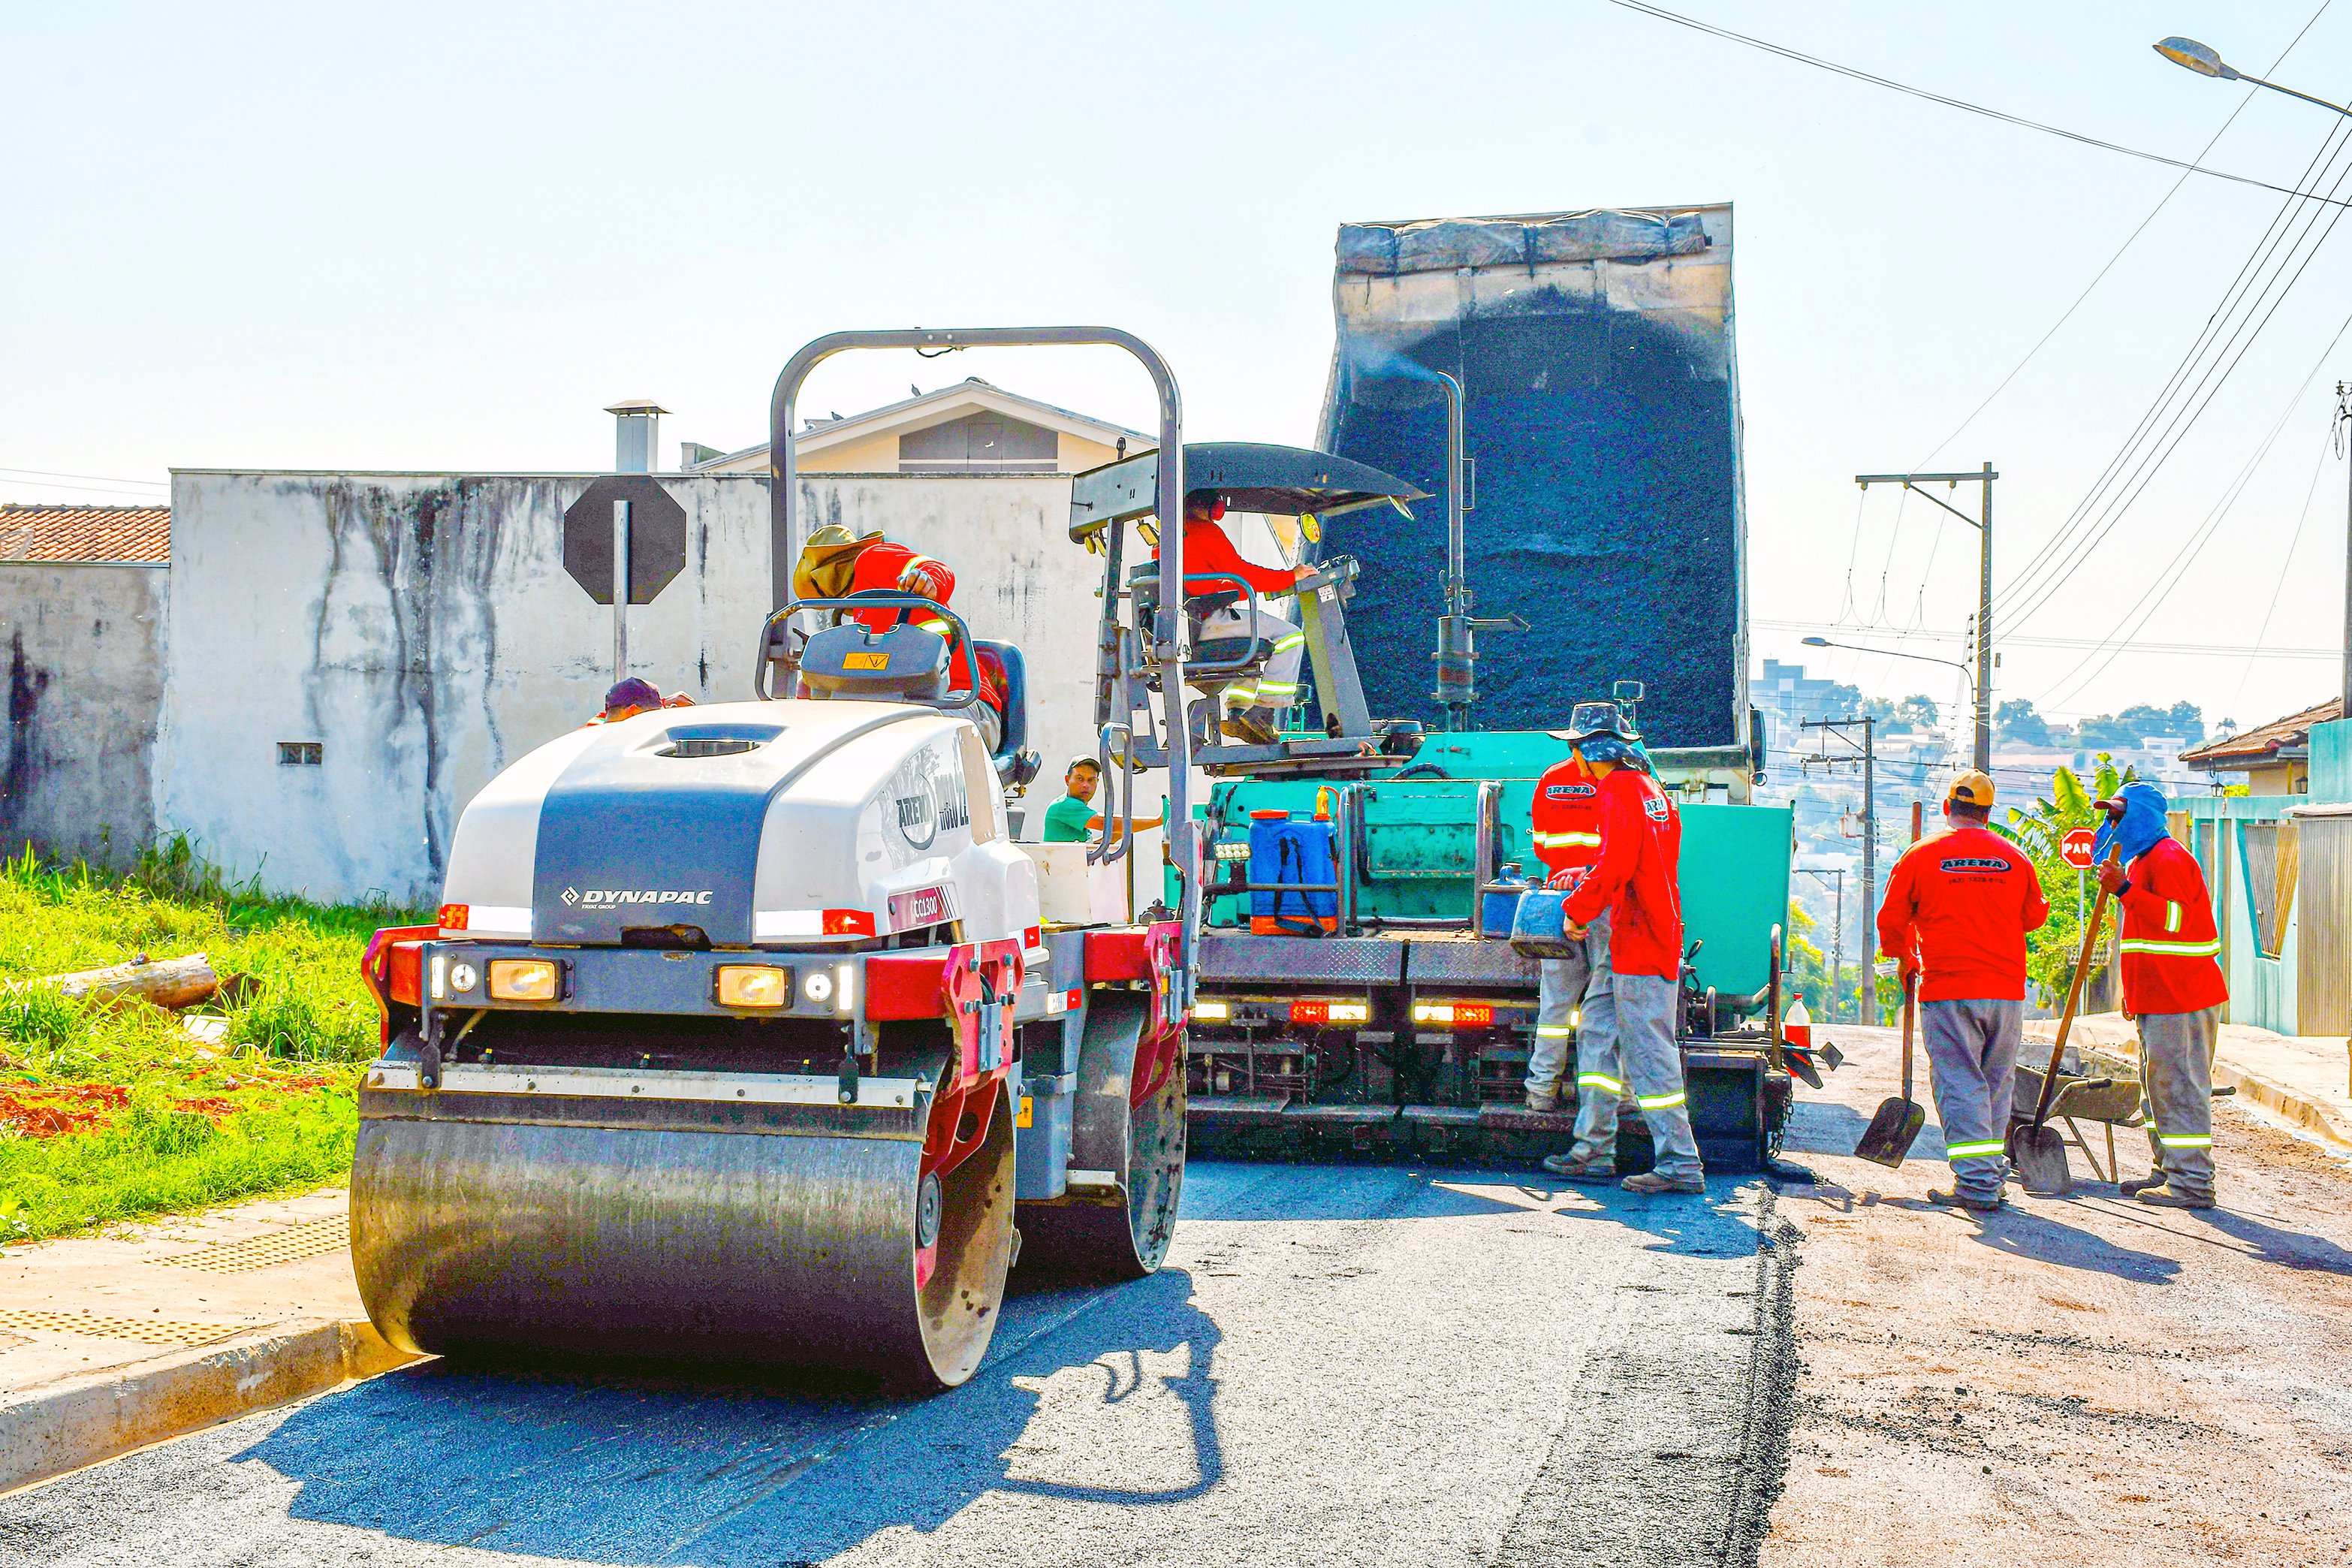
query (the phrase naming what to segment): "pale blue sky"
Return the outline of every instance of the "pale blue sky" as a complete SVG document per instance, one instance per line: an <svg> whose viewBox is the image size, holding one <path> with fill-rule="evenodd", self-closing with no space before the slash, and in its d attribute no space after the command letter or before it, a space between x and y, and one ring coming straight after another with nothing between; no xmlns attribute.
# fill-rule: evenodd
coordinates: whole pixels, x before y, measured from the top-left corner
<svg viewBox="0 0 2352 1568"><path fill-rule="evenodd" d="M611 461L610 401L653 395L676 411L662 434L728 448L760 439L776 368L806 338L839 327L1097 320L1142 332L1175 363L1193 436L1310 441L1328 361L1330 239L1342 220L1732 200L1756 617L1755 647L1884 692L1958 695L1955 671L1796 646L1812 622L1960 628L1974 604L1974 535L1926 505L1874 491L1858 515L1855 471L1996 462L2004 582L2067 515L2167 377L2279 205L2272 194L2192 176L2041 356L1953 442L1949 437L2165 195L2175 172L1852 82L1593 0L1482 5L894 6L504 5L114 6L0 8L8 164L0 278L0 466L154 482L172 466L592 470ZM2170 643L2252 644L2324 648L2340 638L2346 470L2323 452L2336 377L2352 378L2352 336L2322 354L2352 310L2352 225L2328 242L2101 556L2019 629L2037 637L2102 637L2199 530L2283 414L2277 443L2140 637ZM2166 154L2191 158L2251 93L2210 163L2287 184L2334 128L2326 111L2168 66L2147 45L2172 31L2201 37L2247 70L2266 69L2317 5L1734 5L1688 0L1685 12L1937 91ZM2009 645L1997 688L2068 715L2182 697L2251 723L2329 694L2327 661L2104 654ZM850 411L970 374L1141 426L1151 419L1141 376L1112 354L1070 352L838 361L814 382L803 406ZM2352 6L2324 13L2276 76L2319 97L2352 95ZM0 472L0 500L97 500L140 493Z"/></svg>

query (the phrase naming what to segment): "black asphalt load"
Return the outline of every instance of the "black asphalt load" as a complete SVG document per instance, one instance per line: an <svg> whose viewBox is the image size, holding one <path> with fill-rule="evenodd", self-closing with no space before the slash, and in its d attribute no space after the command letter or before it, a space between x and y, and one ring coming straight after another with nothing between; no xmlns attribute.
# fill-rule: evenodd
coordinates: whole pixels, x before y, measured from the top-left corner
<svg viewBox="0 0 2352 1568"><path fill-rule="evenodd" d="M1751 1563L1781 1477L1790 1411L1792 1239L1762 1184L1654 1199L1488 1172L1244 1164L1194 1162L1171 1265L1150 1279L1104 1290L1026 1279L1008 1302L992 1359L964 1388L922 1402L785 1389L712 1389L616 1376L513 1375L428 1363L0 1499L0 1563L478 1564L1108 1563L1601 1565Z"/></svg>

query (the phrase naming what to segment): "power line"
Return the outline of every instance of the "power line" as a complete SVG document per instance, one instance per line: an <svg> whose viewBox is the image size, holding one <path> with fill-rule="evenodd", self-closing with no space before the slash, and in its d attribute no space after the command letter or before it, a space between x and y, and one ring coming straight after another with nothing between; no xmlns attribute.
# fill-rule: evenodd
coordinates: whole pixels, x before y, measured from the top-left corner
<svg viewBox="0 0 2352 1568"><path fill-rule="evenodd" d="M2201 165L2128 147L1917 88L1664 9L1642 0L1607 0L1611 4L1842 76L2021 128L2038 131L2084 144L2192 173L2277 192L2289 196L2338 207L2352 207L2349 202L2208 168Z"/></svg>
<svg viewBox="0 0 2352 1568"><path fill-rule="evenodd" d="M2124 645L2127 652L2149 654L2330 659L2341 659L2342 648L2312 647L2269 647L2259 645L2216 645L2190 643L2131 641ZM1966 644L1970 635L1961 630L1921 629L1907 631L1891 627L1757 618L1750 621L1752 626L1779 630L1834 631L1863 635L1876 633ZM1998 639L2000 646L2096 649L2114 646L2112 639L2002 635Z"/></svg>
<svg viewBox="0 0 2352 1568"><path fill-rule="evenodd" d="M74 473L65 473L0 467L0 473L25 475L51 479L96 480L103 483L153 488L168 488L167 481L150 481L108 476L96 476Z"/></svg>

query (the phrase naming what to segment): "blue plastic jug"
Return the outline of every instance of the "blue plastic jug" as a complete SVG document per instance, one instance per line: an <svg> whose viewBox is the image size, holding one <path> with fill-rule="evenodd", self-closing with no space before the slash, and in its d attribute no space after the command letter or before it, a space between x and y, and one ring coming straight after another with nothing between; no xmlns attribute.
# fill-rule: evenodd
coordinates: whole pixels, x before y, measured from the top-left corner
<svg viewBox="0 0 2352 1568"><path fill-rule="evenodd" d="M1567 936L1564 910L1569 894L1548 887L1535 887L1524 893L1517 903L1509 937L1511 948L1524 955L1542 959L1568 958L1581 952L1581 939Z"/></svg>
<svg viewBox="0 0 2352 1568"><path fill-rule="evenodd" d="M1529 885L1521 874L1518 863L1507 863L1501 867L1496 879L1483 885L1480 890L1479 936L1487 940L1505 940L1511 935L1517 902Z"/></svg>

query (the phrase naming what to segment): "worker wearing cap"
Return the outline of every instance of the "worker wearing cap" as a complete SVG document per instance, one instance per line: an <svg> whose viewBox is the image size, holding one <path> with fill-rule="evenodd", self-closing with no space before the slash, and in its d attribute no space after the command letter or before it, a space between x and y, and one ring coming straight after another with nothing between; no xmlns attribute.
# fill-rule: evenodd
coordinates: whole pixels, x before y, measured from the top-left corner
<svg viewBox="0 0 2352 1568"><path fill-rule="evenodd" d="M665 699L655 686L642 679L631 677L616 683L606 693L604 707L596 718L589 721L591 725L618 723L644 712L663 709L693 706L693 699L682 691Z"/></svg>
<svg viewBox="0 0 2352 1568"><path fill-rule="evenodd" d="M2050 910L2035 869L2021 849L1988 827L1994 797L1992 780L1973 770L1954 780L1943 806L1949 830L1914 844L1896 862L1876 917L1880 951L1897 961L1905 984L1919 976L1919 1013L1953 1186L1928 1194L1938 1205L1987 1212L2000 1207L2010 1166L2005 1153L2026 984L2026 936L2046 921Z"/></svg>
<svg viewBox="0 0 2352 1568"><path fill-rule="evenodd" d="M1580 951L1572 957L1538 961L1538 1007L1526 1086L1526 1102L1530 1111L1551 1112L1559 1109L1559 1081L1565 1068L1580 1002L1595 973L1606 974L1609 913L1604 910L1592 922ZM1537 783L1529 828L1536 854L1547 868L1549 887L1570 891L1592 863L1601 845L1599 784L1572 750L1567 758L1550 766ZM1574 742L1579 736L1572 731L1553 732L1555 738Z"/></svg>
<svg viewBox="0 0 2352 1568"><path fill-rule="evenodd" d="M956 584L953 572L940 562L887 540L878 531L858 536L843 525L830 524L816 530L806 542L793 574L793 593L803 598L841 598L869 591L893 591L918 595L943 606L950 602ZM963 653L952 622L939 615L901 605L850 613L850 617L874 632L885 632L902 619L939 636L950 645L950 687L973 690L977 699L962 711L979 729L987 750L992 756L1003 743L1003 693L982 662Z"/></svg>
<svg viewBox="0 0 2352 1568"><path fill-rule="evenodd" d="M2147 1205L2199 1209L2213 1207L2215 1170L2211 1155L2210 1068L2227 984L2218 962L2220 941L2206 882L2196 858L2168 833L2162 793L2153 784L2134 781L2097 805L2107 816L2094 843L2101 886L2119 902L2121 981L2125 1013L2136 1019L2141 1044L2142 1082L2154 1169L2147 1180L2121 1183L2122 1191Z"/></svg>
<svg viewBox="0 0 2352 1568"><path fill-rule="evenodd" d="M1280 737L1280 710L1295 706L1300 690L1298 672L1306 638L1299 626L1262 607L1252 610L1245 600L1220 607L1204 619L1201 640L1244 639L1271 647L1265 665L1254 678L1244 673L1223 690L1223 733L1260 744L1271 744ZM1227 509L1223 496L1213 490L1198 490L1187 495L1183 533L1183 569L1188 579L1213 574L1247 583L1262 597L1290 594L1313 568L1267 568L1243 558L1220 525ZM1229 584L1187 583L1186 598L1233 591Z"/></svg>
<svg viewBox="0 0 2352 1568"><path fill-rule="evenodd" d="M1608 918L1607 962L1588 984L1579 1037L1579 1110L1576 1143L1570 1153L1546 1158L1546 1168L1574 1180L1612 1176L1619 1096L1629 1087L1653 1137L1653 1171L1622 1179L1622 1189L1643 1194L1706 1192L1704 1169L1689 1117L1676 1034L1681 983L1682 927L1678 889L1680 824L1678 811L1645 769L1638 741L1619 715L1613 728L1580 736L1572 751L1597 781L1601 841L1597 856L1567 900L1563 917L1569 934L1588 937L1604 912Z"/></svg>

